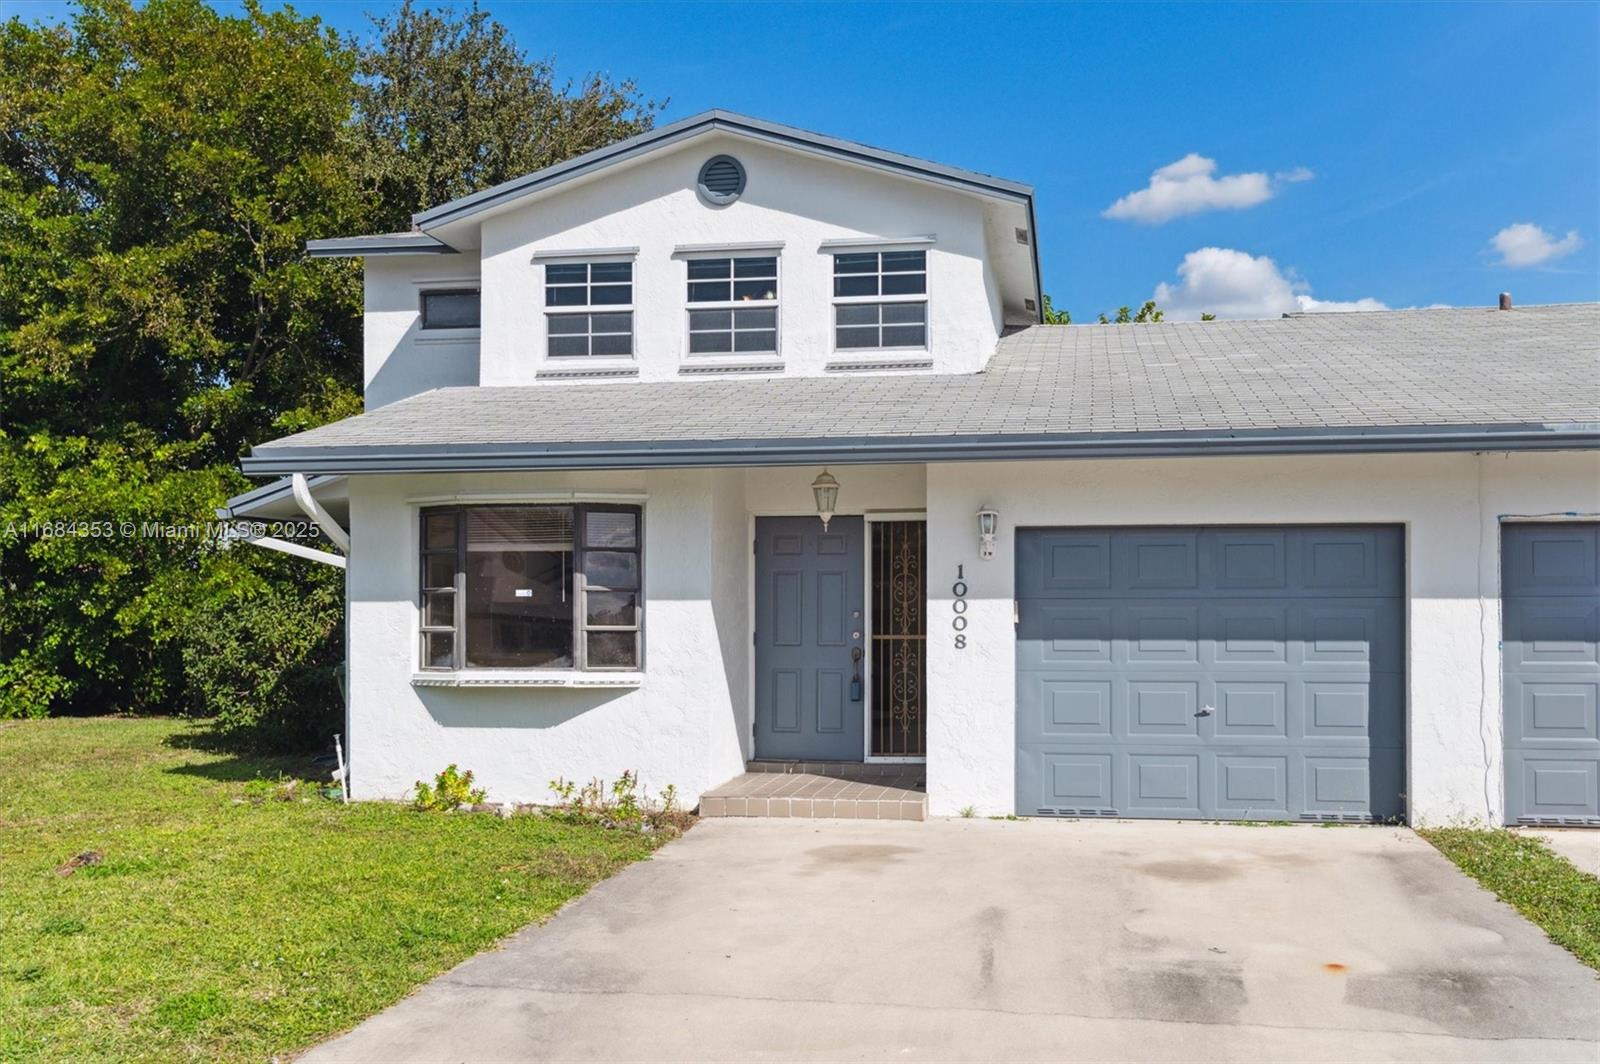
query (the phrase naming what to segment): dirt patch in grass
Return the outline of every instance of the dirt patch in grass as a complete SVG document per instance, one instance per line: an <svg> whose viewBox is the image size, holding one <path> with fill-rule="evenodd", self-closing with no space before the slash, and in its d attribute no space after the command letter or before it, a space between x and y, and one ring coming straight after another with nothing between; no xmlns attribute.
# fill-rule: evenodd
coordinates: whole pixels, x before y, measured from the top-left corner
<svg viewBox="0 0 1600 1064"><path fill-rule="evenodd" d="M1418 832L1461 869L1546 932L1550 939L1570 951L1586 965L1600 972L1600 879L1584 873L1536 839L1499 829L1430 828Z"/></svg>

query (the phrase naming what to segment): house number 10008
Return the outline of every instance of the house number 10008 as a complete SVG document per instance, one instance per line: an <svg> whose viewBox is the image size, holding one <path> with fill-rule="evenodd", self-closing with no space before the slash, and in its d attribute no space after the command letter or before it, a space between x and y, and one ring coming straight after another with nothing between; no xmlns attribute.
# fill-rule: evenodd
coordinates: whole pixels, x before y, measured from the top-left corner
<svg viewBox="0 0 1600 1064"><path fill-rule="evenodd" d="M966 650L967 640L965 633L968 623L966 616L967 606L966 596L968 589L964 576L964 565L957 565L957 579L952 586L953 601L952 606L955 615L950 623L954 633L954 647L959 650Z"/></svg>

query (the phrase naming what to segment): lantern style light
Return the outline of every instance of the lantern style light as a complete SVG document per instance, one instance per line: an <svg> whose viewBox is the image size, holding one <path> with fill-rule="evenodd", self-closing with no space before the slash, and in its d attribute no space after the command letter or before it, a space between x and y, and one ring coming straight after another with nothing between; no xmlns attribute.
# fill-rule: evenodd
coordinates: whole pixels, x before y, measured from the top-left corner
<svg viewBox="0 0 1600 1064"><path fill-rule="evenodd" d="M812 483L811 487L813 492L816 507L825 532L832 517L835 513L839 489L839 483L825 469Z"/></svg>
<svg viewBox="0 0 1600 1064"><path fill-rule="evenodd" d="M979 555L980 559L988 560L993 558L995 554L995 546L998 523L998 511L984 506L977 513L978 525L980 538Z"/></svg>

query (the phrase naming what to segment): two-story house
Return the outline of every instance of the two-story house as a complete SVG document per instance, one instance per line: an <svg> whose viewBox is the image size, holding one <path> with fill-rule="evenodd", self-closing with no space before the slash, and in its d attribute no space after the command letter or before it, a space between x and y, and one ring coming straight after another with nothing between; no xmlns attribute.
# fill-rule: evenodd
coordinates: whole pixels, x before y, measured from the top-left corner
<svg viewBox="0 0 1600 1064"><path fill-rule="evenodd" d="M708 813L825 816L1019 815L1600 822L1600 307L1468 308L1284 317L1273 321L1069 327L1043 325L1033 194L1028 186L724 112L708 112L425 212L408 233L313 241L310 254L364 260L366 414L254 448L245 472L284 478L229 503L230 516L314 515L347 557L349 758L355 797L398 798L450 761L475 770L494 800L545 801L550 781L637 772L652 791L671 783Z"/></svg>

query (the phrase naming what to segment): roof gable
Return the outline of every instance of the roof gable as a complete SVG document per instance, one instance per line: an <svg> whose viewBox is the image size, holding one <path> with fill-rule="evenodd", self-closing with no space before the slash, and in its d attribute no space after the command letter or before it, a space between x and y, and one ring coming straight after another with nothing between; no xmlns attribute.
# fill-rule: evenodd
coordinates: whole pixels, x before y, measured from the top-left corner
<svg viewBox="0 0 1600 1064"><path fill-rule="evenodd" d="M424 231L465 220L528 196L709 133L720 132L828 157L986 197L1025 205L1031 214L1033 188L1028 185L726 111L712 110L648 131L544 169L414 214L413 225Z"/></svg>

